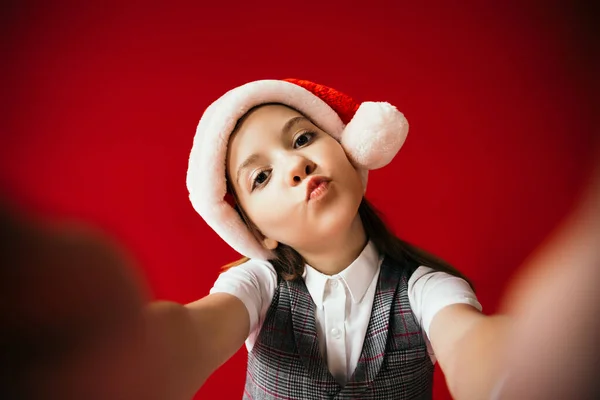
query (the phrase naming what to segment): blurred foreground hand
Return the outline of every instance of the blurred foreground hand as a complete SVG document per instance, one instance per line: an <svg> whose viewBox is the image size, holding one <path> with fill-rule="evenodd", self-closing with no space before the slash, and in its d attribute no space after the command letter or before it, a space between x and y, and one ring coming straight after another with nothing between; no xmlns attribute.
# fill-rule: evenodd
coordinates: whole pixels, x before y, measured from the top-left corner
<svg viewBox="0 0 600 400"><path fill-rule="evenodd" d="M0 212L0 399L163 399L159 348L144 316L144 297L140 286L122 255L101 236L75 226L51 227L28 221L3 208Z"/></svg>
<svg viewBox="0 0 600 400"><path fill-rule="evenodd" d="M514 316L513 332L508 339L503 379L498 384L494 399L509 400L513 399L566 400L600 399L600 304L600 153L598 153L595 169L581 201L575 209L524 265L507 294L504 303L505 312Z"/></svg>

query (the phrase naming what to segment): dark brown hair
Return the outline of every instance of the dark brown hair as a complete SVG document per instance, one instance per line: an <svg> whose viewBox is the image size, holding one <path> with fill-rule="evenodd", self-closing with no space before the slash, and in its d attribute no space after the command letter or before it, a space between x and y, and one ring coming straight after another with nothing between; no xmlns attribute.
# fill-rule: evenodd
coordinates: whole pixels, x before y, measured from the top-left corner
<svg viewBox="0 0 600 400"><path fill-rule="evenodd" d="M390 258L398 264L403 265L407 260L422 266L426 266L438 271L442 271L464 279L473 287L472 283L461 273L446 261L418 247L400 239L390 231L377 210L363 197L358 210L367 238L372 241L379 252ZM275 258L269 260L279 276L286 280L293 280L302 276L306 262L302 256L290 246L280 243L274 251ZM234 188L229 184L230 180L227 175L227 190L236 202L234 207L253 235L260 243L263 239L263 235L240 206ZM253 110L266 104L251 108L238 122L231 135L235 133L241 124ZM226 265L222 269L228 269L248 261L246 256L234 262Z"/></svg>

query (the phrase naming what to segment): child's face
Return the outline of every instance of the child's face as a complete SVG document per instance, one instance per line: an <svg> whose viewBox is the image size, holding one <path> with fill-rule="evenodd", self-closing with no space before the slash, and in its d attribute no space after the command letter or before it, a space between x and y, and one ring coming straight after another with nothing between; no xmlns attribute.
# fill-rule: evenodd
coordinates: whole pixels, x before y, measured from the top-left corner
<svg viewBox="0 0 600 400"><path fill-rule="evenodd" d="M358 216L357 211L363 196L363 188L360 175L351 164L340 144L331 136L317 127L295 110L281 105L266 105L256 109L249 114L231 137L228 148L227 169L229 180L236 193L238 201L247 215L265 237L272 240L265 242L268 249L274 241L288 245L299 251L315 251L327 245L328 239L344 233ZM308 182L314 177L323 177L330 180L316 198L307 199Z"/></svg>

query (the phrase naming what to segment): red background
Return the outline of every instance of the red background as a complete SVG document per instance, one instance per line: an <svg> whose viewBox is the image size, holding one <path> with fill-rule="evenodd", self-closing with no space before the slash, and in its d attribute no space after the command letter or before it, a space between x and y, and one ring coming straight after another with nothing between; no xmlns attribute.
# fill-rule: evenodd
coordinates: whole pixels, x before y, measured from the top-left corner
<svg viewBox="0 0 600 400"><path fill-rule="evenodd" d="M497 309L502 292L516 268L563 217L574 202L590 167L593 134L591 97L593 72L586 10L516 2L492 6L473 1L456 8L448 3L377 1L351 7L349 2L218 2L206 4L169 1L161 5L76 2L3 6L2 108L0 158L0 187L6 196L28 210L46 215L84 220L116 237L136 260L156 298L188 302L206 295L222 266L238 256L206 226L189 204L185 182L187 161L196 124L206 106L231 87L256 79L295 77L313 80L339 89L361 100L386 100L405 112L412 127L404 148L390 166L371 174L367 195L384 213L397 234L446 258L473 279L486 313ZM240 399L244 380L245 352L241 351L207 381L198 398ZM435 399L449 398L440 371L436 372Z"/></svg>

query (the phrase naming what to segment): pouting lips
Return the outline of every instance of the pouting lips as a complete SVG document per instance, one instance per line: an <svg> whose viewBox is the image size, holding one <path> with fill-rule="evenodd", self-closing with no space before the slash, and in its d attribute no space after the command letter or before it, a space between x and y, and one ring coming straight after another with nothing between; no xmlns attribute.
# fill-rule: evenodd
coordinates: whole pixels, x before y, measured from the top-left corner
<svg viewBox="0 0 600 400"><path fill-rule="evenodd" d="M307 192L306 197L307 201L311 199L311 195L317 188L322 187L323 184L327 184L330 180L330 179L320 176L311 177L307 184Z"/></svg>

